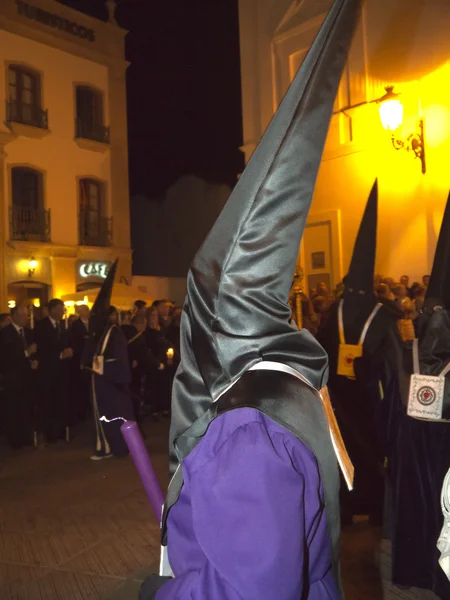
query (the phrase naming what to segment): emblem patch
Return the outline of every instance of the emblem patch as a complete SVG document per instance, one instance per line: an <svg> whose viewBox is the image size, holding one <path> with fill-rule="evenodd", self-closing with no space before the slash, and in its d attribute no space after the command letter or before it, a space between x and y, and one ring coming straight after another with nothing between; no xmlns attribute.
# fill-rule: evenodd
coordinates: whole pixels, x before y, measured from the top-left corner
<svg viewBox="0 0 450 600"><path fill-rule="evenodd" d="M421 419L440 420L442 416L445 377L439 377L415 374L411 376L408 404L407 413L409 416Z"/></svg>

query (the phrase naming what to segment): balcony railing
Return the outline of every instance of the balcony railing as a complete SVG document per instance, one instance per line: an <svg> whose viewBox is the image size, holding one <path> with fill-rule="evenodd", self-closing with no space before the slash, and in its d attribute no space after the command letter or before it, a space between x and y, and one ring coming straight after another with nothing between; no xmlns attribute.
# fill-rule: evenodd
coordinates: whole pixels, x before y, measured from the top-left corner
<svg viewBox="0 0 450 600"><path fill-rule="evenodd" d="M51 229L50 210L28 208L19 206L12 206L10 209L10 236L11 240L33 241L44 242L49 242L51 237L50 235Z"/></svg>
<svg viewBox="0 0 450 600"><path fill-rule="evenodd" d="M44 110L40 106L28 104L15 100L6 100L6 119L7 123L18 123L31 126L42 129L48 129L48 110Z"/></svg>
<svg viewBox="0 0 450 600"><path fill-rule="evenodd" d="M110 128L99 123L95 124L84 122L82 119L78 118L76 120L76 138L89 140L99 142L105 144L110 144Z"/></svg>
<svg viewBox="0 0 450 600"><path fill-rule="evenodd" d="M112 217L108 218L103 217L99 219L97 223L89 223L86 217L85 213L81 212L79 218L80 228L79 241L80 245L87 246L110 246L112 243L112 231L113 219Z"/></svg>

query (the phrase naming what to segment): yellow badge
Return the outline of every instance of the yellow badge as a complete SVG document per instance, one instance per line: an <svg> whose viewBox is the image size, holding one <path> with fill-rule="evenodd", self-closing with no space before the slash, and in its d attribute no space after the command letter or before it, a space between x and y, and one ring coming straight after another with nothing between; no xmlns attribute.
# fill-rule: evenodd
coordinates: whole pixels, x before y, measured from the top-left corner
<svg viewBox="0 0 450 600"><path fill-rule="evenodd" d="M346 344L340 343L339 348L337 374L343 376L354 379L355 378L354 363L355 359L362 357L363 353L363 345L361 344L356 345Z"/></svg>

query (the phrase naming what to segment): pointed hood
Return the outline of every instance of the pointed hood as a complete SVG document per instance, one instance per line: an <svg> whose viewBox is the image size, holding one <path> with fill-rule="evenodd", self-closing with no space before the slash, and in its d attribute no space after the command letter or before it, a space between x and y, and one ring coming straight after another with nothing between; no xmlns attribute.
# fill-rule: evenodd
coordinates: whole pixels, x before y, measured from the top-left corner
<svg viewBox="0 0 450 600"><path fill-rule="evenodd" d="M422 312L419 317L418 324L419 354L420 373L426 375L439 376L443 369L448 363L450 359L450 194L449 194L442 222L429 283ZM443 406L443 418L450 420L450 375L446 374L446 379Z"/></svg>
<svg viewBox="0 0 450 600"><path fill-rule="evenodd" d="M345 286L344 297L353 293L360 294L364 293L373 295L375 267L377 235L378 193L378 180L375 180L368 199L360 225L356 240L348 273L345 280Z"/></svg>
<svg viewBox="0 0 450 600"><path fill-rule="evenodd" d="M435 253L432 270L426 296L426 306L437 305L450 309L450 192L445 209Z"/></svg>
<svg viewBox="0 0 450 600"><path fill-rule="evenodd" d="M375 261L376 255L378 198L378 183L376 179L368 199L359 228L348 273L345 279L343 299L343 318L344 332L346 343L357 344L364 326L377 302L374 290Z"/></svg>
<svg viewBox="0 0 450 600"><path fill-rule="evenodd" d="M290 313L288 298L301 240L312 198L337 90L350 45L360 6L360 0L336 0L291 86L223 210L195 258L188 275L187 296L183 312L181 328L181 364L174 381L171 438L171 444L205 413L214 401L248 369L262 360L278 361L292 367L317 389L321 388L327 381L327 356L323 349L307 331L296 331L289 325ZM192 447L177 449L178 461L188 454Z"/></svg>
<svg viewBox="0 0 450 600"><path fill-rule="evenodd" d="M91 339L95 344L98 351L98 347L108 326L108 311L110 307L113 286L118 264L118 259L116 259L108 273L99 291L90 313L89 322L89 330Z"/></svg>

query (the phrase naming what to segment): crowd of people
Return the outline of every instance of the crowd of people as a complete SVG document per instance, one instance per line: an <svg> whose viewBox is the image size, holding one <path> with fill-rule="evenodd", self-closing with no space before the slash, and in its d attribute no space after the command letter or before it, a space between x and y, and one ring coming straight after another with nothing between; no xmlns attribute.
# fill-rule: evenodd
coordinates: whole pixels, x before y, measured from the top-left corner
<svg viewBox="0 0 450 600"><path fill-rule="evenodd" d="M430 277L429 275L424 275L421 282L413 282L411 285L409 275L402 275L398 282L393 278L375 275L374 282L374 290L378 301L388 309L396 320L399 331L403 341L412 341L416 337L417 321L422 309ZM320 282L312 290L309 298L303 293L302 298L302 309L303 327L315 335L325 323L331 307L333 303L341 298L344 290L344 282L338 284L334 291L330 291L324 282ZM294 297L291 301L294 321L296 317Z"/></svg>
<svg viewBox="0 0 450 600"><path fill-rule="evenodd" d="M84 357L88 344L90 308L86 305L77 306L74 314L67 317L64 303L58 299L52 299L45 308L43 317L35 322L31 319L28 306L17 305L7 314L0 315L0 398L2 418L0 429L10 447L14 449L55 443L61 439L70 440L72 426L87 420L92 410L91 372ZM119 311L111 305L108 315L109 323L116 326L126 340L131 380L129 387L133 403L134 417L141 426L145 414L157 420L169 417L172 380L180 359L179 349L181 309L167 300L157 300L149 308L144 301L137 300L128 311Z"/></svg>

